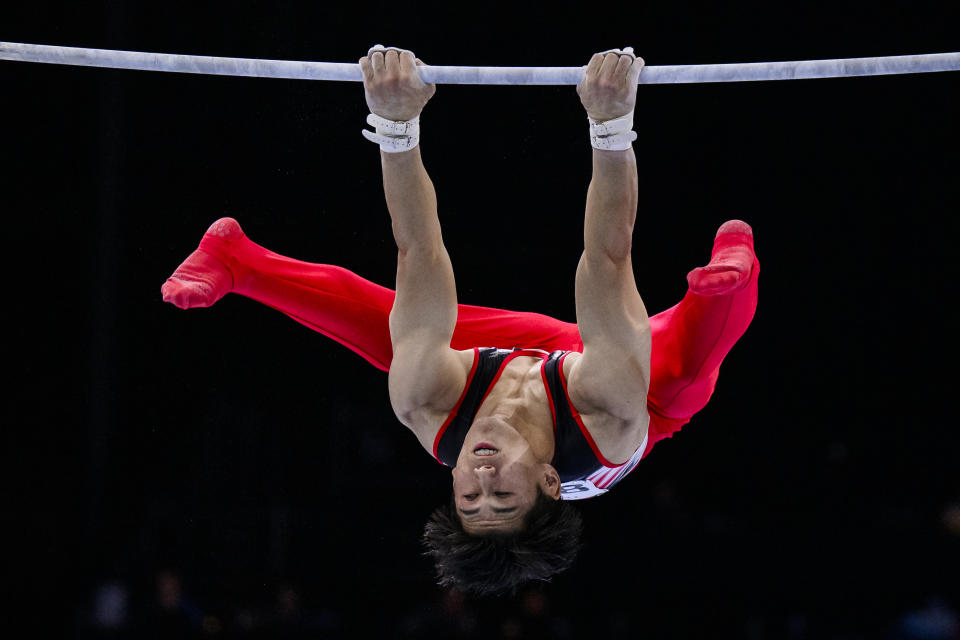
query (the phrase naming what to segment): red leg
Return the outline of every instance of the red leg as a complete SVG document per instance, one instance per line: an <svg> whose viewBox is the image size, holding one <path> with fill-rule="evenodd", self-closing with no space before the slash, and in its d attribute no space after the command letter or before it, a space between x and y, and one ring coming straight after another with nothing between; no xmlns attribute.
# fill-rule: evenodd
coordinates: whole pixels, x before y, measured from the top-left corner
<svg viewBox="0 0 960 640"><path fill-rule="evenodd" d="M213 224L195 250L162 287L164 299L182 308L210 306L229 291L239 293L281 311L302 324L343 344L382 370L388 370L392 356L388 322L394 291L373 283L341 267L297 261L270 251L248 240L234 220L226 218ZM689 274L690 290L679 304L650 318L652 334L651 384L648 397L651 414L651 435L648 446L672 434L706 405L714 389L721 362L749 324L756 309L759 266L747 225L718 232L710 264ZM452 346L457 349L485 346L578 350L583 348L576 325L534 313L509 311L461 304Z"/></svg>
<svg viewBox="0 0 960 640"><path fill-rule="evenodd" d="M210 306L228 292L239 293L278 310L304 325L343 344L382 370L388 370L392 357L388 320L394 297L394 291L371 282L341 267L303 262L279 255L249 240L234 219L224 218L213 224L204 236L198 249L184 261L162 288L164 299L182 308ZM483 346L542 348L548 350L581 348L577 326L536 313L516 312L460 304L458 320L452 343L452 348L461 349Z"/></svg>
<svg viewBox="0 0 960 640"><path fill-rule="evenodd" d="M754 316L758 299L759 263L753 251L752 233L746 223L735 225L731 222L722 226L717 236L709 266L693 271L688 277L690 289L679 304L651 318L652 341L651 380L648 402L651 412L651 425L647 451L656 441L670 436L706 405L713 392L723 359L746 330Z"/></svg>

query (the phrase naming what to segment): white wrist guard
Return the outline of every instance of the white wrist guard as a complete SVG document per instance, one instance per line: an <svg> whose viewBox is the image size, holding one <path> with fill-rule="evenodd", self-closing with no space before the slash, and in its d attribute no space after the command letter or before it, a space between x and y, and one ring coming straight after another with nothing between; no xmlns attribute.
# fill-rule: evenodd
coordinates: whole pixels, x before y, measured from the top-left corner
<svg viewBox="0 0 960 640"><path fill-rule="evenodd" d="M410 121L391 121L371 113L367 117L366 122L376 128L376 133L363 129L362 134L365 138L380 145L382 151L392 153L407 151L417 146L420 138L419 116Z"/></svg>
<svg viewBox="0 0 960 640"><path fill-rule="evenodd" d="M626 150L632 147L632 142L638 138L636 132L632 131L634 112L629 113L618 118L601 122L588 117L590 124L590 132L591 144L594 148L604 150Z"/></svg>

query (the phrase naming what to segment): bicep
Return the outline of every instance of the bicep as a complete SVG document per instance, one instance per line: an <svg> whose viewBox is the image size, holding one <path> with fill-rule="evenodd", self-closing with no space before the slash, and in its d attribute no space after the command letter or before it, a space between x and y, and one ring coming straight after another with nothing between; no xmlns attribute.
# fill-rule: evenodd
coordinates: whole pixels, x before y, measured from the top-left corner
<svg viewBox="0 0 960 640"><path fill-rule="evenodd" d="M570 394L587 410L604 411L626 421L631 421L646 412L646 396L649 385L651 342L650 326L646 308L637 290L630 259L618 261L607 258L589 259L584 255L578 267L576 281L577 320L584 346L582 356L570 366Z"/></svg>

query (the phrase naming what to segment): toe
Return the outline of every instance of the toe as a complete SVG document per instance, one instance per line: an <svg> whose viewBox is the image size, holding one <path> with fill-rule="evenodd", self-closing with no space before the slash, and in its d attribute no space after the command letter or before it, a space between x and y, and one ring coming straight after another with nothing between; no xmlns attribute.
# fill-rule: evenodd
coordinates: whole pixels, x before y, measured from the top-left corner
<svg viewBox="0 0 960 640"><path fill-rule="evenodd" d="M722 224L717 231L717 235L729 233L741 233L753 236L752 235L752 229L750 225L743 221L734 219L735 220L730 220Z"/></svg>
<svg viewBox="0 0 960 640"><path fill-rule="evenodd" d="M205 234L226 238L230 238L243 236L244 234L239 224L235 219L228 217L224 217L214 222L207 230Z"/></svg>

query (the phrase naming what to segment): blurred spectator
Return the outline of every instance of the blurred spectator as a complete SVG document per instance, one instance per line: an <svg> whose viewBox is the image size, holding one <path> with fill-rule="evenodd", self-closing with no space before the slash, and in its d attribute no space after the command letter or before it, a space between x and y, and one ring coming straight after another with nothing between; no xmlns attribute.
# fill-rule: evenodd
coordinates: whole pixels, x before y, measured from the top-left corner
<svg viewBox="0 0 960 640"><path fill-rule="evenodd" d="M279 623L284 626L298 626L302 617L301 612L301 597L297 590L292 586L285 584L280 587L277 591L275 612Z"/></svg>
<svg viewBox="0 0 960 640"><path fill-rule="evenodd" d="M951 503L946 506L943 511L941 517L943 524L949 533L956 536L960 536L960 504L956 503Z"/></svg>
<svg viewBox="0 0 960 640"><path fill-rule="evenodd" d="M521 638L525 640L544 639L558 639L570 637L572 632L572 627L569 621L560 615L552 613L549 599L545 591L540 586L533 586L525 589L519 594L519 611L514 615L509 616L502 622L501 633L501 638Z"/></svg>
<svg viewBox="0 0 960 640"><path fill-rule="evenodd" d="M288 583L281 583L274 592L273 604L266 610L246 605L235 608L230 621L231 625L230 632L246 637L263 637L275 640L286 638L294 638L341 637L336 634L340 631L341 615L332 609L323 607L314 609L304 605L304 599L299 589Z"/></svg>
<svg viewBox="0 0 960 640"><path fill-rule="evenodd" d="M105 632L118 632L124 630L128 623L129 591L126 585L119 581L115 580L103 583L96 589L94 596L92 618L92 624L95 629Z"/></svg>
<svg viewBox="0 0 960 640"><path fill-rule="evenodd" d="M957 640L960 636L960 621L956 612L942 599L934 596L923 608L907 613L900 618L897 627L897 632L894 637L898 640Z"/></svg>
<svg viewBox="0 0 960 640"><path fill-rule="evenodd" d="M304 635L308 628L302 607L302 599L298 590L290 584L281 584L276 590L273 608L268 629L278 638L295 637Z"/></svg>
<svg viewBox="0 0 960 640"><path fill-rule="evenodd" d="M402 624L401 637L408 638L448 638L465 639L480 638L477 612L468 605L464 594L453 589L447 589L441 596L439 607L435 604L420 607L406 617Z"/></svg>
<svg viewBox="0 0 960 640"><path fill-rule="evenodd" d="M180 575L172 570L162 570L157 573L155 583L155 597L145 621L145 634L157 638L180 638L199 637L202 632L215 633L219 630L219 623L214 619L204 619L203 613L198 604L184 594Z"/></svg>

